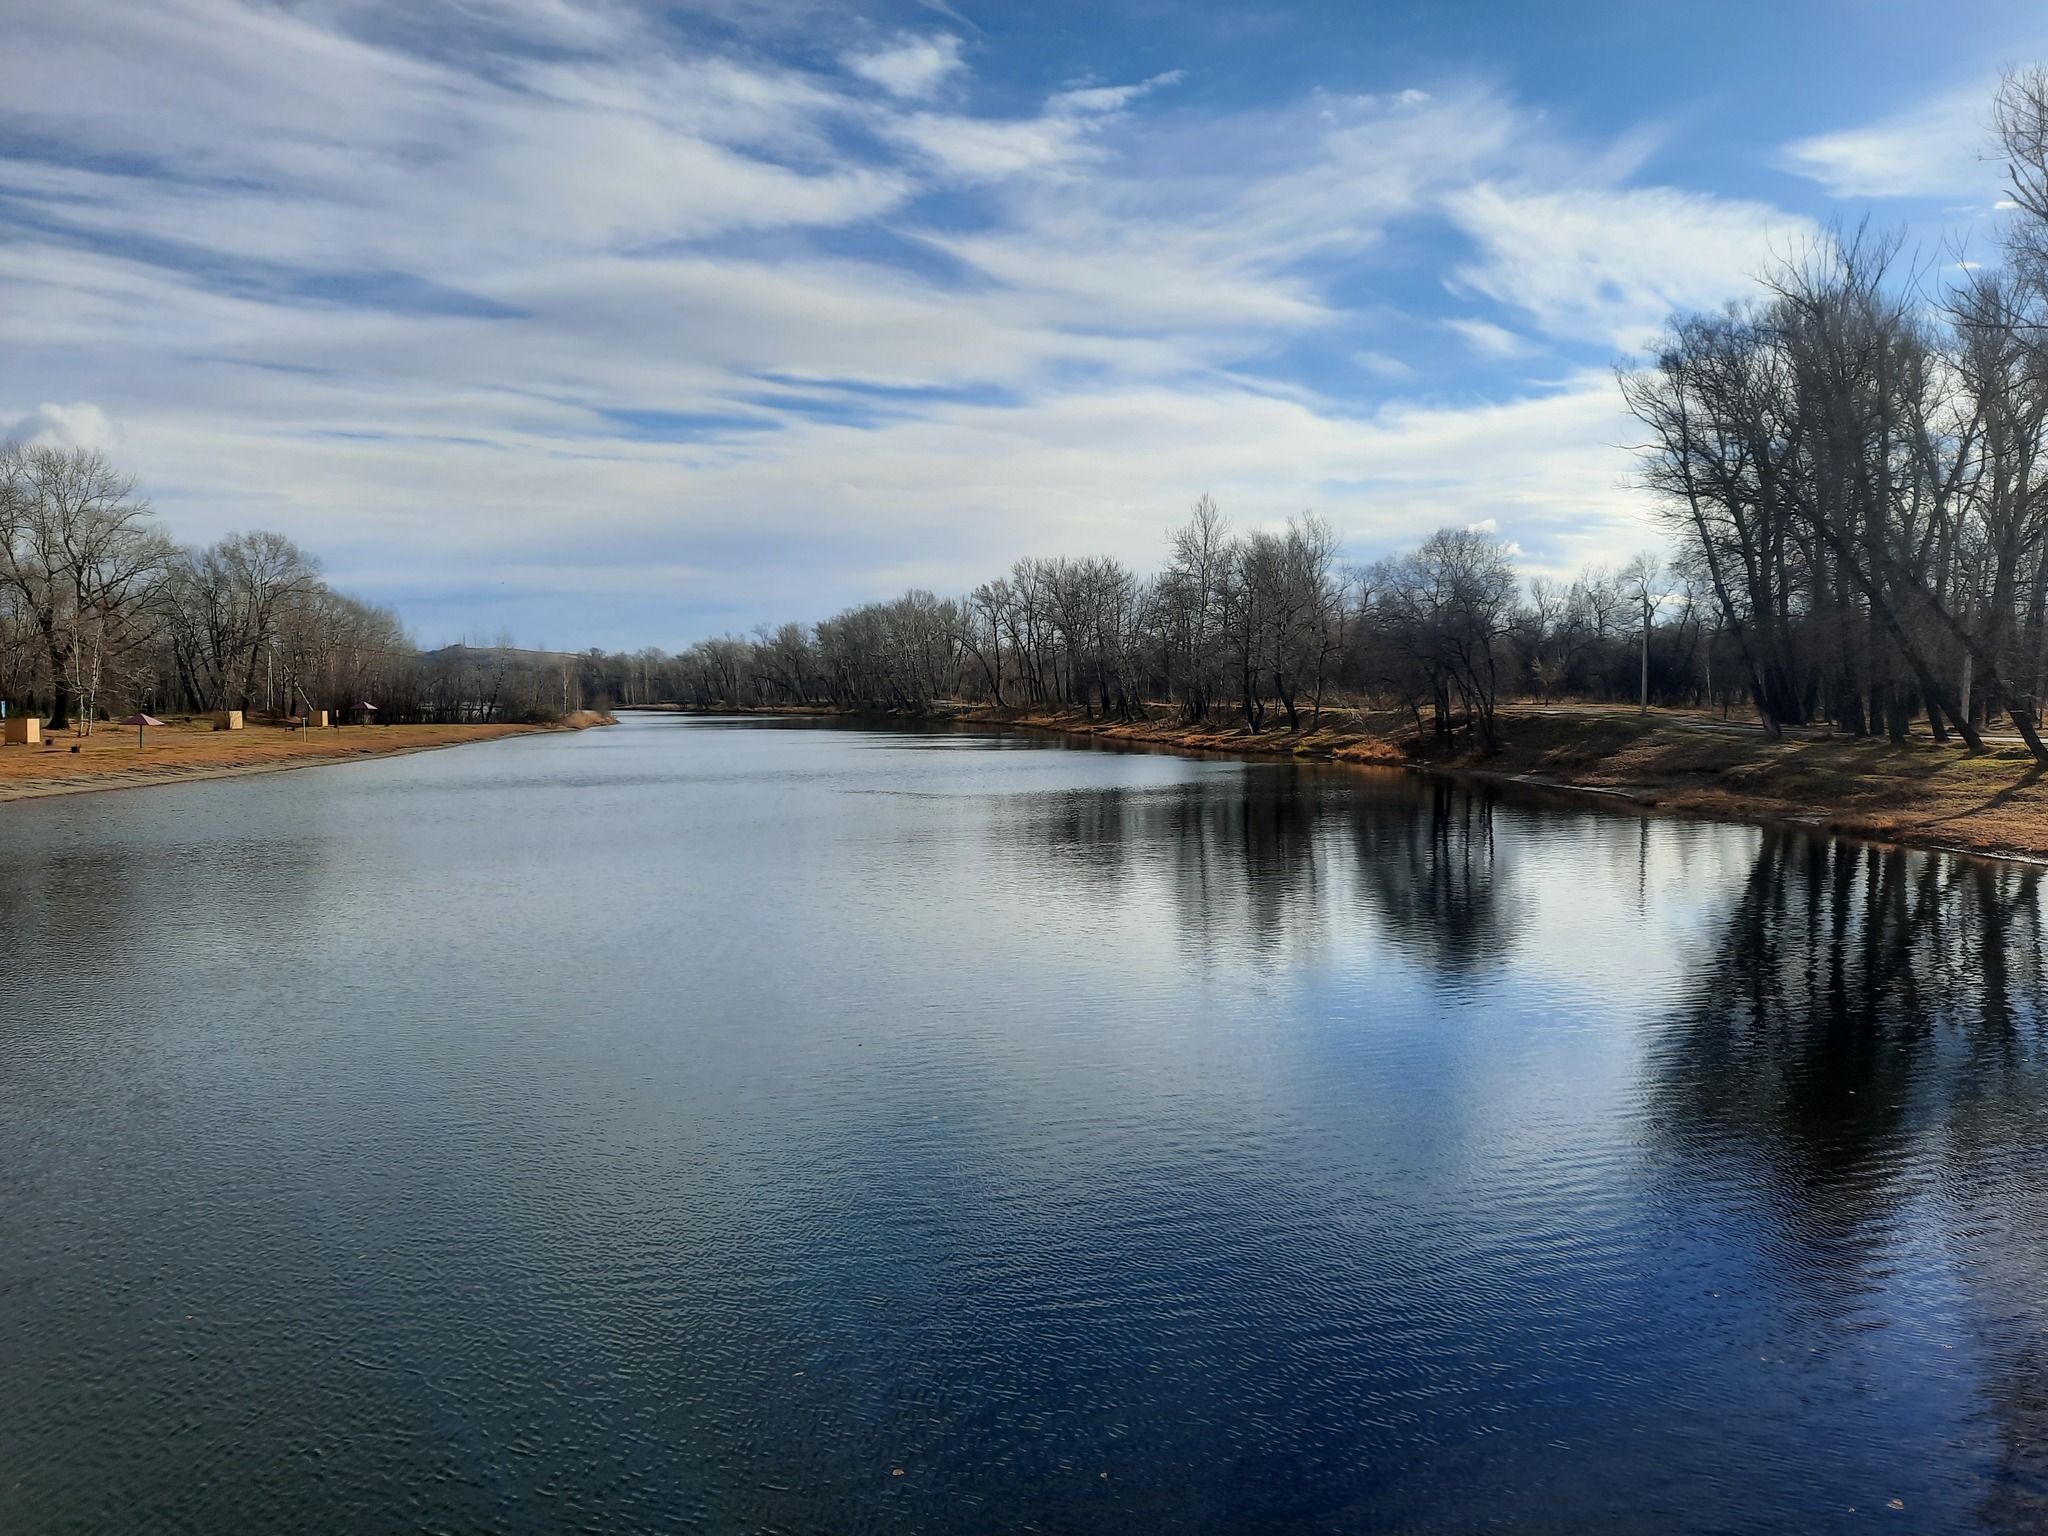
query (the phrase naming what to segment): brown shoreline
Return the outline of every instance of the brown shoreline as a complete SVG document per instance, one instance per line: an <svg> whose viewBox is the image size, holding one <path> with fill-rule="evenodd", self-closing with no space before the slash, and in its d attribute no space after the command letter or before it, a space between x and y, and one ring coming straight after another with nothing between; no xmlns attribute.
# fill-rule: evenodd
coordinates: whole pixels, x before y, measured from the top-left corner
<svg viewBox="0 0 2048 1536"><path fill-rule="evenodd" d="M1405 715L1327 711L1325 726L1302 732L1185 725L1158 720L1115 721L961 706L922 716L889 716L1051 734L1195 755L1295 759L1382 768L1592 799L1635 812L1798 829L1877 845L2033 864L2048 863L2048 775L2014 745L1976 756L1922 740L1899 746L1812 730L1775 743L1751 728L1701 715L1596 706L1528 706L1502 710L1503 751L1493 759L1430 752ZM57 737L51 747L0 746L0 802L230 777L400 755L510 736L612 723L609 714L583 712L558 725L365 726L293 732L272 725L216 734L203 720L150 729L144 748L119 726L101 725L90 738ZM855 718L863 712L801 707L725 708L683 712Z"/></svg>
<svg viewBox="0 0 2048 1536"><path fill-rule="evenodd" d="M1977 755L1920 738L1902 746L1810 728L1773 742L1753 726L1708 715L1610 706L1520 705L1501 711L1502 752L1490 759L1432 751L1405 714L1326 710L1322 729L1293 733L1271 728L1254 737L1241 727L1190 727L1154 720L1123 722L965 707L918 718L1049 733L1178 752L1349 763L1594 799L1636 812L1799 829L1871 844L2030 864L2048 863L2048 774L2015 743ZM858 712L775 707L684 711L711 714L845 715Z"/></svg>
<svg viewBox="0 0 2048 1536"><path fill-rule="evenodd" d="M611 716L585 711L557 724L355 726L287 732L282 726L256 724L243 731L215 732L205 720L178 720L147 730L139 747L133 729L99 724L88 738L60 732L46 746L0 745L0 802L227 778L401 755L514 736L612 723Z"/></svg>

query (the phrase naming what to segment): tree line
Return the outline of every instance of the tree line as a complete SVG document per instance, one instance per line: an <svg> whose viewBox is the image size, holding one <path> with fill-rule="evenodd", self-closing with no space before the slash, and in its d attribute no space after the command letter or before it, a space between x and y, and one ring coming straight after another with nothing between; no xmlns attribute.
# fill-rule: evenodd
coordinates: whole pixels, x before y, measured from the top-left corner
<svg viewBox="0 0 2048 1536"><path fill-rule="evenodd" d="M549 719L577 706L580 667L457 647L422 654L391 611L337 592L321 578L318 560L275 531L232 534L204 547L181 547L166 534L133 482L96 449L0 444L0 695L15 712L45 715L53 728L90 724L132 710L161 713L233 711L300 717L312 711L392 722Z"/></svg>
<svg viewBox="0 0 2048 1536"><path fill-rule="evenodd" d="M1669 579L1650 555L1620 570L1592 568L1571 582L1520 579L1511 547L1485 528L1443 528L1406 553L1363 566L1343 563L1331 525L1306 513L1279 529L1234 530L1214 500L1204 496L1170 538L1159 571L1145 578L1113 557L1026 559L960 598L920 590L852 608L810 627L795 623L702 641L678 654L589 655L585 692L614 705L789 706L924 713L945 702L1129 720L1163 707L1186 724L1239 724L1251 731L1317 729L1333 702L1401 707L1437 738L1496 747L1502 697L1641 699L1696 706L1737 697L1728 641L1682 573Z"/></svg>
<svg viewBox="0 0 2048 1536"><path fill-rule="evenodd" d="M1648 430L1642 472L1678 542L1682 566L1713 596L1756 712L1769 730L1822 718L1855 735L1881 731L1903 740L1917 714L1938 739L1954 735L1976 749L1986 723L2003 715L2044 763L2038 703L2048 684L2048 67L2006 77L1992 119L2010 174L2012 213L2000 231L2003 262L1988 268L1957 261L1939 283L1902 268L1899 242L1862 231L1840 234L1765 273L1759 295L1715 313L1679 317L1647 366L1622 372L1626 404Z"/></svg>

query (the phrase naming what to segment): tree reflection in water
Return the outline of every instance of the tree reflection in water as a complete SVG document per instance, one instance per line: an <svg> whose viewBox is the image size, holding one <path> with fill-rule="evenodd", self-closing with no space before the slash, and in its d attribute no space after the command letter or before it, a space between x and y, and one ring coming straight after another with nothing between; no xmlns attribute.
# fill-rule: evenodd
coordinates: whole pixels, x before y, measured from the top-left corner
<svg viewBox="0 0 2048 1536"><path fill-rule="evenodd" d="M1981 1512L1992 1529L2041 1529L2048 1516L2048 1295L2048 1044L2041 871L1767 831L1748 879L1695 970L1683 1006L1651 1052L1649 1118L1658 1137L1714 1198L1762 1200L1777 1227L1778 1259L1803 1293L1848 1318L1867 1311L1899 1246L1932 1228L1952 1253L1975 1338L1952 1342L1975 1352L1985 1406L1997 1423L2001 1462Z"/></svg>
<svg viewBox="0 0 2048 1536"><path fill-rule="evenodd" d="M1360 795L1349 818L1359 889L1375 910L1388 937L1412 953L1420 953L1442 972L1465 972L1500 963L1512 948L1518 907L1510 874L1512 866L1498 856L1495 825L1496 797L1486 790L1471 790L1443 781L1411 781L1412 796Z"/></svg>
<svg viewBox="0 0 2048 1536"><path fill-rule="evenodd" d="M1512 862L1499 856L1495 838L1496 797L1487 792L1392 772L1372 773L1289 764L1254 764L1240 772L1148 789L1096 788L1053 796L1033 823L1039 840L1019 853L1034 859L1052 854L1063 882L1084 871L1108 896L1149 875L1164 877L1182 941L1207 957L1242 955L1297 962L1318 951L1325 924L1357 921L1338 893L1356 892L1393 944L1444 972L1474 971L1501 962L1515 938L1519 903Z"/></svg>
<svg viewBox="0 0 2048 1536"><path fill-rule="evenodd" d="M1760 831L1747 866L1716 863L1707 843L1733 850L1725 828L1698 839L1682 824L1622 822L1587 810L1439 782L1287 765L1258 765L1164 787L1069 792L1036 819L1035 858L1094 872L1107 899L1124 900L1144 881L1169 900L1180 941L1206 963L1304 967L1364 937L1374 966L1407 963L1445 988L1501 982L1537 935L1532 916L1561 902L1586 908L1585 942L1648 937L1640 922L1613 922L1615 904L1670 914L1673 886L1704 907L1704 935L1663 1005L1658 957L1643 956L1643 992L1609 997L1615 1008L1651 1007L1643 1060L1644 1196L1711 1248L1718 1225L1763 1267L1760 1327L1783 1327L1837 1352L1827 1380L1852 1391L1864 1332L1890 1323L1943 1334L1961 1380L1973 1383L1995 1451L1980 1515L1992 1530L2048 1528L2048 1070L2048 983L2041 870L1843 843L1792 831ZM1614 957L1562 950L1523 958L1599 989ZM1917 1346L1902 1339L1867 1360L1907 1361ZM1932 1273L1944 1299L1927 1310L1917 1285Z"/></svg>

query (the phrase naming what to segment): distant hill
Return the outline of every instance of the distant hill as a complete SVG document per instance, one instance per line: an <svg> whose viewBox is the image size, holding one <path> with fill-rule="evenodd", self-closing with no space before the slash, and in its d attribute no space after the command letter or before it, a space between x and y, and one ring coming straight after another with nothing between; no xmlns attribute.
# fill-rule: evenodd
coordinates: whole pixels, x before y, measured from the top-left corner
<svg viewBox="0 0 2048 1536"><path fill-rule="evenodd" d="M582 653L574 653L513 647L473 647L457 643L420 653L426 660L436 662L508 666L522 668L580 662L583 658Z"/></svg>

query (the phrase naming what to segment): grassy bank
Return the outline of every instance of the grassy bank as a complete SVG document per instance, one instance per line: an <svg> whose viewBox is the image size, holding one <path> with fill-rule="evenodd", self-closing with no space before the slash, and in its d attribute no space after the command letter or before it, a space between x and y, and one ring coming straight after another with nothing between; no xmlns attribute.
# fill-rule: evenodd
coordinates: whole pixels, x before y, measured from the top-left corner
<svg viewBox="0 0 2048 1536"><path fill-rule="evenodd" d="M43 745L0 745L0 801L289 769L439 748L507 736L612 723L610 715L585 711L554 725L383 725L288 731L283 726L253 723L241 731L215 732L206 717L178 718L148 729L140 746L135 729L102 723L88 736L66 731L49 736Z"/></svg>
<svg viewBox="0 0 2048 1536"><path fill-rule="evenodd" d="M1977 755L1922 739L1899 745L1810 729L1773 741L1756 728L1705 715L1586 706L1503 709L1501 752L1492 758L1444 750L1418 734L1407 715L1327 711L1321 729L1292 733L1270 729L1255 736L1240 727L1188 727L1165 721L1119 722L968 711L965 717L1142 744L1244 755L1289 755L1411 768L1596 793L1647 809L1753 822L1795 821L1845 835L1902 844L2007 857L2048 859L2048 776L2016 742Z"/></svg>

